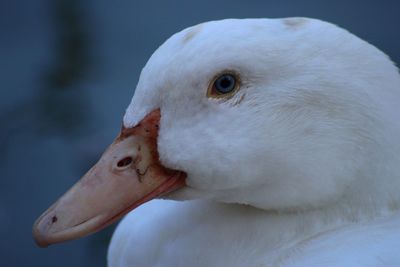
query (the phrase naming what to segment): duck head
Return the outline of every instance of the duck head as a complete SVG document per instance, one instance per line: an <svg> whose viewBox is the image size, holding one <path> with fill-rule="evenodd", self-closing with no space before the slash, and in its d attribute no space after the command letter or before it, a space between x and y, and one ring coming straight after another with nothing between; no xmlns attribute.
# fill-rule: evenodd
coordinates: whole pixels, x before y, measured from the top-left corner
<svg viewBox="0 0 400 267"><path fill-rule="evenodd" d="M382 52L344 30L323 21L301 18L273 19L225 20L201 24L184 30L172 36L152 55L142 72L133 98L124 117L121 133L95 166L69 191L40 217L34 225L34 236L40 246L80 237L103 228L139 205L155 197L162 197L180 200L203 198L221 202L246 204L265 210L306 210L335 204L345 199L361 200L364 193L372 200L375 196L377 185L373 178L376 173L389 177L388 167L399 163L399 157L394 154L382 169L373 162L381 162L389 157L389 151L399 151L399 144L391 137L399 133L399 122L387 123L392 119L389 114L399 112L396 102L400 100L400 79L396 68Z"/></svg>

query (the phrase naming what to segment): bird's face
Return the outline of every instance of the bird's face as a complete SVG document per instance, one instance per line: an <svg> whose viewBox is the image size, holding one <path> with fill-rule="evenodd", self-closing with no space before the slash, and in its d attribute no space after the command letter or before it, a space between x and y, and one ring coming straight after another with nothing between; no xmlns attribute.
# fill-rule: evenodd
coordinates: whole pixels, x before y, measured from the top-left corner
<svg viewBox="0 0 400 267"><path fill-rule="evenodd" d="M165 167L184 171L187 175L186 182L187 186L165 197L176 199L206 198L219 201L248 204L265 209L290 209L315 207L336 201L351 183L364 162L359 147L366 148L373 133L369 129L368 113L359 103L369 103L366 97L359 89L369 82L359 76L350 55L354 45L363 41L332 25L311 20L295 19L290 21L280 20L229 21L201 24L174 35L154 53L143 70L133 98L124 117L124 127L134 127L146 114L159 107L161 111L160 126L157 143L160 160ZM348 42L348 46L338 47L340 42ZM220 88L225 81L228 90Z"/></svg>
<svg viewBox="0 0 400 267"><path fill-rule="evenodd" d="M287 20L229 20L198 25L174 35L154 53L142 72L133 98L124 117L122 132L96 165L84 178L41 217L35 225L36 237L42 245L78 237L101 228L143 202L159 196L176 199L206 198L224 202L248 204L259 208L278 210L316 207L337 201L360 173L373 134L370 130L374 126L367 110L357 103L368 101L368 96L362 90L369 73L359 73L351 67L360 51L354 51L355 44L365 44L357 38L333 25L306 19Z"/></svg>

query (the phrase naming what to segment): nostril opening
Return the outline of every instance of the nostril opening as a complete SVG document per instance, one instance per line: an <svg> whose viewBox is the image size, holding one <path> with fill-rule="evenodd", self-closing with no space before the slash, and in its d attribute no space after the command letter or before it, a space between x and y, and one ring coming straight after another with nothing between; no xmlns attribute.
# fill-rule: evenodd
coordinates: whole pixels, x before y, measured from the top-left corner
<svg viewBox="0 0 400 267"><path fill-rule="evenodd" d="M119 162L118 160L117 166L121 168L122 167L124 167L130 165L133 161L132 157L128 156L129 157L126 157L122 159Z"/></svg>
<svg viewBox="0 0 400 267"><path fill-rule="evenodd" d="M57 216L53 216L52 219L52 223L58 222L56 221L58 220Z"/></svg>

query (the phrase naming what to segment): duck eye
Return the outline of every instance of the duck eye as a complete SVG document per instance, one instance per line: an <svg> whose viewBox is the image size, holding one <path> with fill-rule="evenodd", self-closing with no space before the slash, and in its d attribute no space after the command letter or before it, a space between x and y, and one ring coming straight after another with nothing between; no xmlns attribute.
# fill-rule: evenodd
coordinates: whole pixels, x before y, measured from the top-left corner
<svg viewBox="0 0 400 267"><path fill-rule="evenodd" d="M217 93L222 94L226 94L232 92L236 87L236 78L234 75L230 74L223 74L216 79L213 85L214 88Z"/></svg>
<svg viewBox="0 0 400 267"><path fill-rule="evenodd" d="M207 97L214 98L229 98L234 95L234 94L238 89L240 87L241 81L240 76L234 71L226 70L228 71L223 72L216 76L212 79L208 88L207 95Z"/></svg>

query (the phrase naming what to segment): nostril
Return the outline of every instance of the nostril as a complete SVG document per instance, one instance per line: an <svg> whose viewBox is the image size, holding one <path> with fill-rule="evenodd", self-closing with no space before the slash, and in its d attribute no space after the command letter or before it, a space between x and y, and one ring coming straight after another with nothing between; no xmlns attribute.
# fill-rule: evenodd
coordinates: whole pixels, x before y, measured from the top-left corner
<svg viewBox="0 0 400 267"><path fill-rule="evenodd" d="M129 157L126 157L122 159L119 162L118 160L117 166L121 168L122 167L124 167L130 165L133 161L132 157L128 156Z"/></svg>

